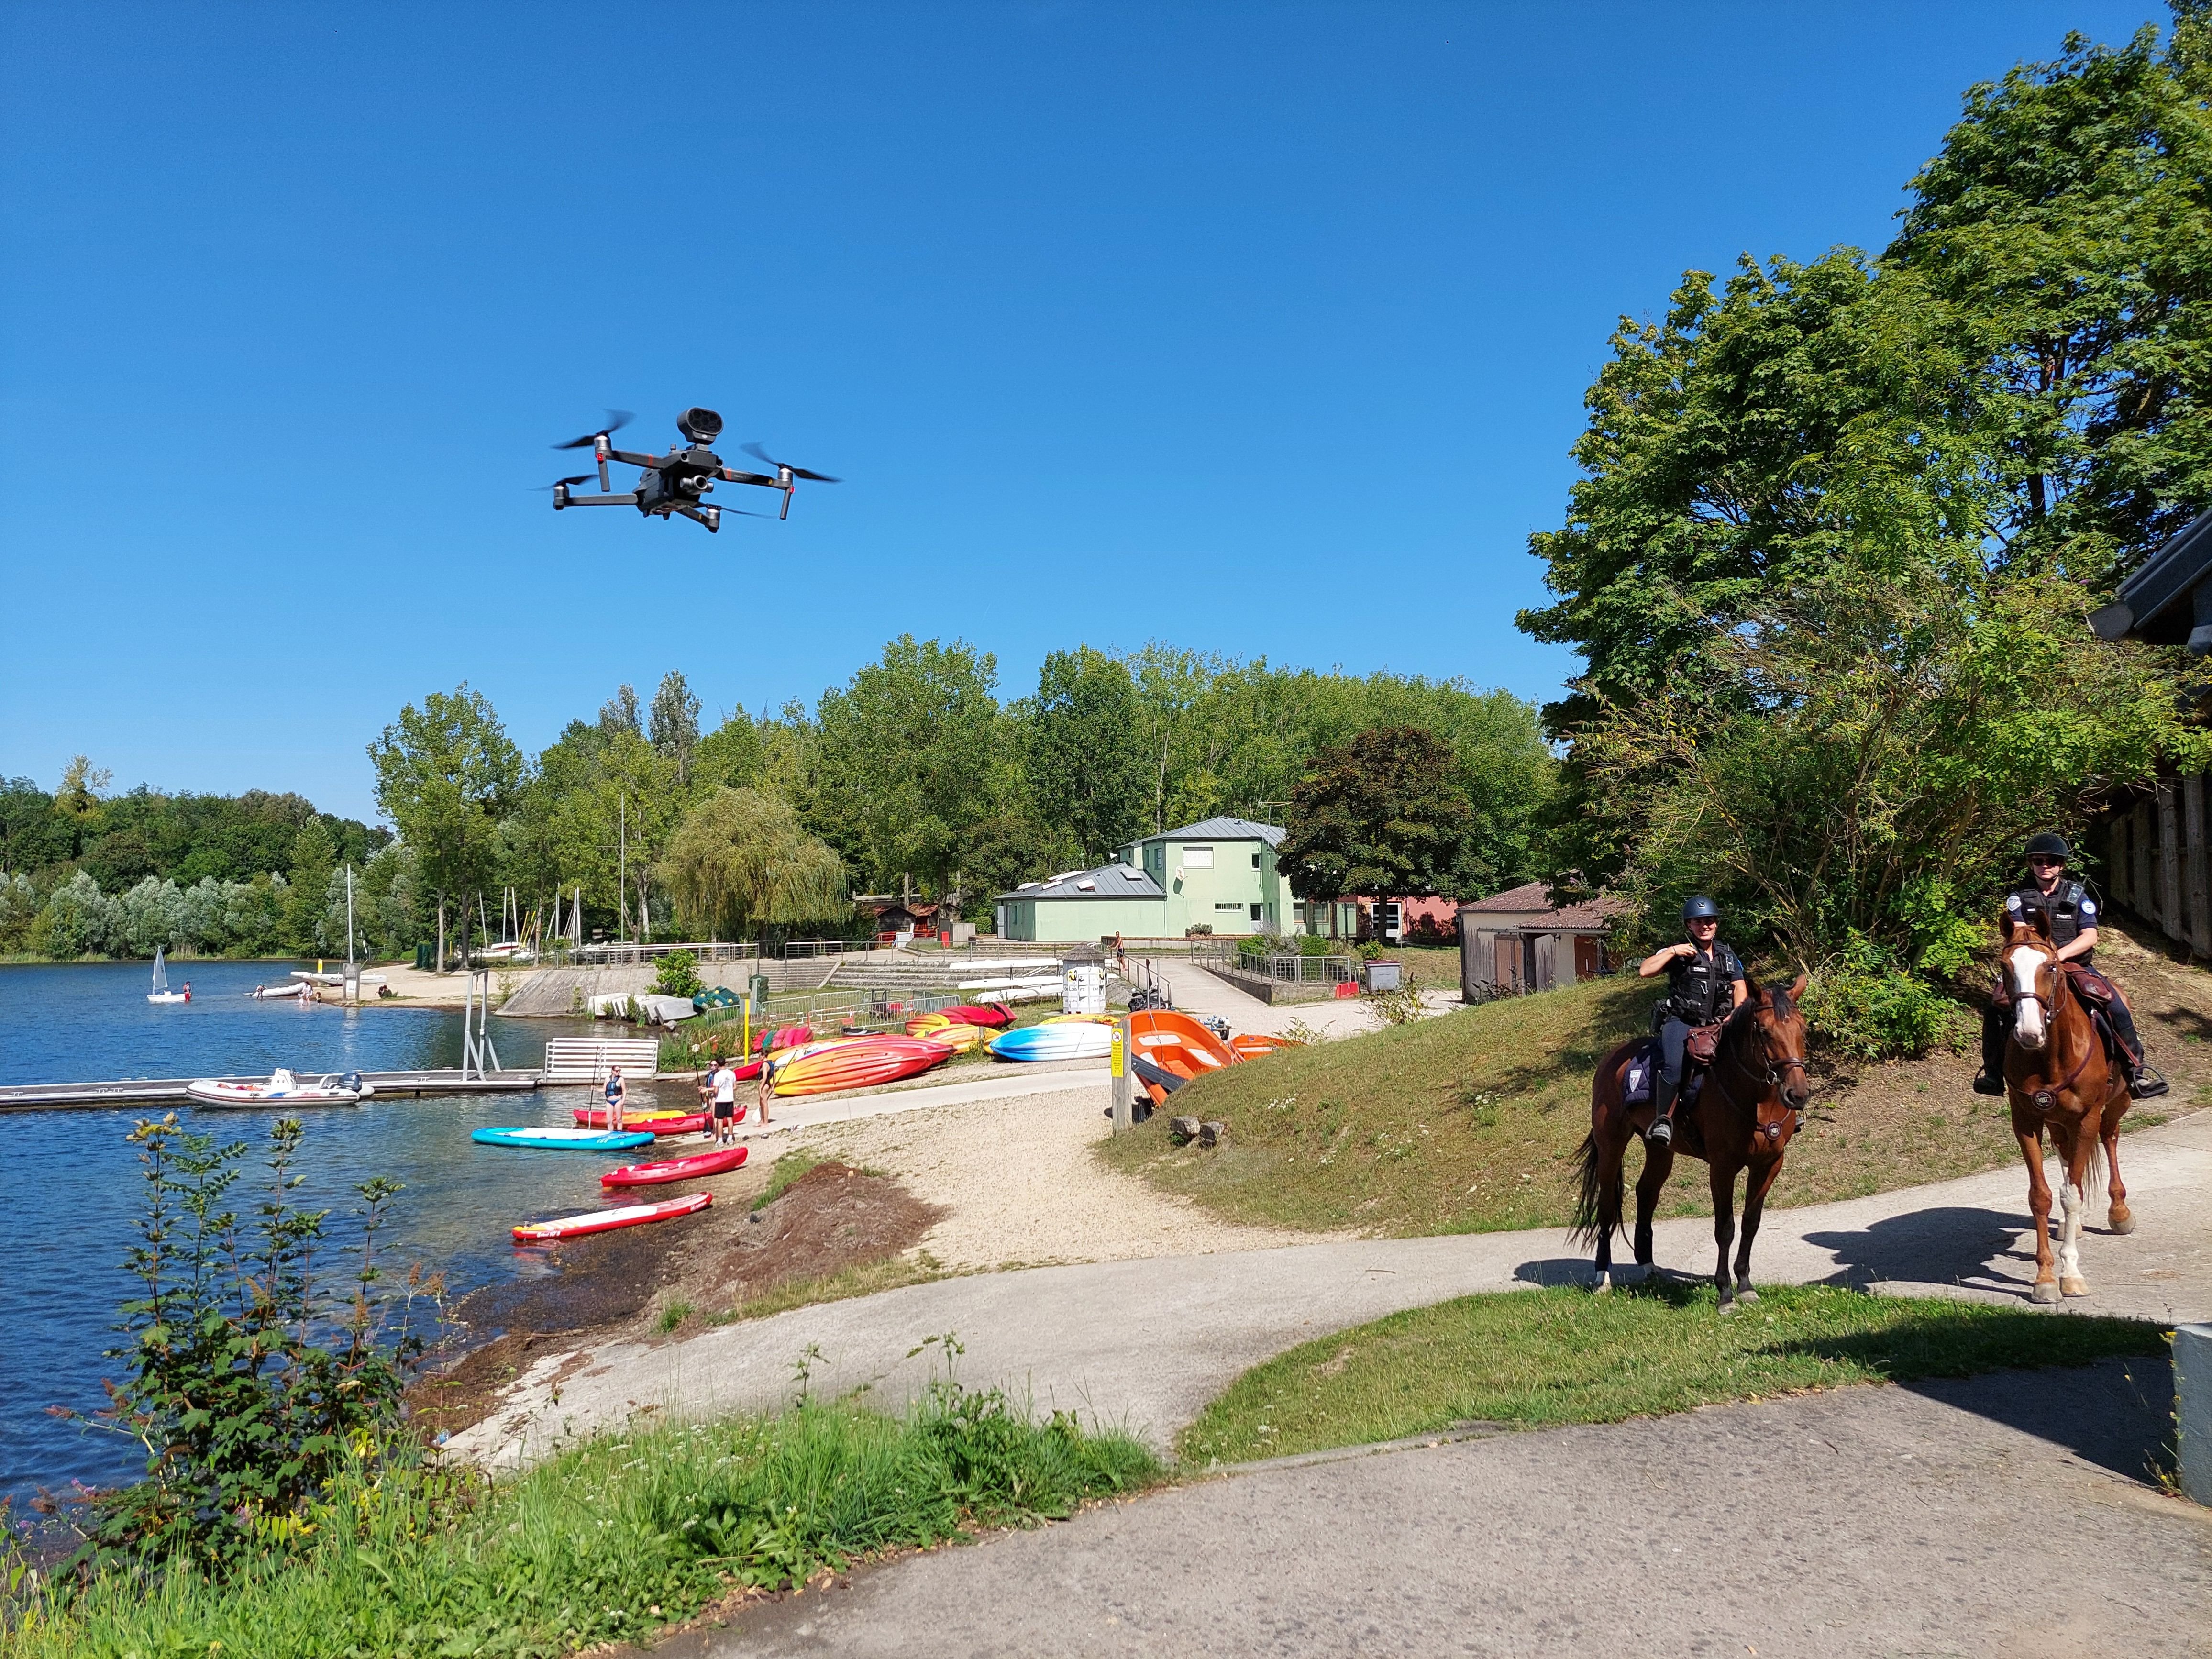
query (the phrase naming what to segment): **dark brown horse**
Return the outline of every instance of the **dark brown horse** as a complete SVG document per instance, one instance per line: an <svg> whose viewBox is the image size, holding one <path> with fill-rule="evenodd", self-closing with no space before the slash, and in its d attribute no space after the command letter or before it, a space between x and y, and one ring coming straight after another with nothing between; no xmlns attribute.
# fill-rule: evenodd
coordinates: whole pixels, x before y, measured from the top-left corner
<svg viewBox="0 0 2212 1659"><path fill-rule="evenodd" d="M2110 1227L2114 1233L2131 1233L2135 1225L2117 1162L2119 1124L2131 1101L2124 1076L2109 1062L2088 1010L2075 991L2071 974L2059 963L2044 912L2029 906L2017 921L2006 918L1999 998L2011 1007L2012 1021L2003 1066L2013 1127L2028 1170L2030 1206L2036 1225L2038 1271L2032 1299L2041 1304L2090 1294L2080 1267L2080 1235L2092 1193L2101 1177L2108 1182ZM2044 1131L2064 1168L2060 1195L2064 1217L2055 1263L2050 1228L2052 1194L2045 1174Z"/></svg>
<svg viewBox="0 0 2212 1659"><path fill-rule="evenodd" d="M1636 1260L1647 1275L1653 1266L1653 1216L1678 1149L1708 1162L1718 1255L1715 1278L1722 1311L1730 1311L1736 1299L1757 1300L1749 1279L1750 1255L1765 1201L1809 1091L1805 1066L1805 1024L1796 1005L1807 981L1802 974L1787 991L1751 987L1746 1001L1725 1021L1705 1084L1694 1104L1677 1105L1674 1147L1647 1148L1637 1188L1638 1210L1633 1241ZM1631 1109L1624 1103L1625 1076L1636 1041L1616 1047L1601 1060L1593 1083L1592 1127L1579 1148L1579 1194L1571 1237L1595 1241L1595 1290L1612 1288L1612 1234L1622 1224L1624 1165L1628 1142L1650 1127L1654 1111L1649 1103ZM1734 1194L1737 1176L1747 1168L1743 1226L1731 1283L1729 1252L1734 1232Z"/></svg>

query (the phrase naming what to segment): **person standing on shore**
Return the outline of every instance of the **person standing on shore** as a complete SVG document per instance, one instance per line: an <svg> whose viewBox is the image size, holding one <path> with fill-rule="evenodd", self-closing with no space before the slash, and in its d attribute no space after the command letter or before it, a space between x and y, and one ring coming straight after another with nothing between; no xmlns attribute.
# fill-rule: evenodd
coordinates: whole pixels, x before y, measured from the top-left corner
<svg viewBox="0 0 2212 1659"><path fill-rule="evenodd" d="M623 1109L626 1091L619 1066L611 1066L605 1088L606 1108L606 1127L609 1132L617 1133L624 1132Z"/></svg>
<svg viewBox="0 0 2212 1659"><path fill-rule="evenodd" d="M764 1127L769 1121L769 1103L774 1093L771 1058L763 1054L760 1071L757 1099L757 1122Z"/></svg>
<svg viewBox="0 0 2212 1659"><path fill-rule="evenodd" d="M729 1060L724 1059L718 1062L712 1077L714 1138L717 1145L732 1144L735 1140L735 1097L737 1080Z"/></svg>

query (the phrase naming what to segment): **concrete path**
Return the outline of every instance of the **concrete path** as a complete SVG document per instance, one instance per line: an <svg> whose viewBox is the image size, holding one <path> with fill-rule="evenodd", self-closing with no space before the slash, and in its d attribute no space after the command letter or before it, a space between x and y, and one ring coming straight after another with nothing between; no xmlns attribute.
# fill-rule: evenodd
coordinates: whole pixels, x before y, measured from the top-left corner
<svg viewBox="0 0 2212 1659"><path fill-rule="evenodd" d="M1831 1393L1608 1425L1534 1432L1260 1469L1090 1511L1069 1522L863 1570L840 1588L787 1597L655 1648L656 1659L836 1654L854 1659L928 1659L933 1656L1562 1656L1674 1654L1808 1656L2201 1656L2212 1650L2212 1512L2153 1492L2142 1478L2171 1397L2162 1361Z"/></svg>
<svg viewBox="0 0 2212 1659"><path fill-rule="evenodd" d="M1163 1449L1205 1404L1248 1367L1293 1345L1395 1311L1472 1292L1588 1280L1588 1257L1553 1230L1427 1238L1340 1241L1282 1249L1086 1264L963 1277L786 1313L665 1345L616 1344L580 1354L548 1353L519 1380L504 1410L453 1441L453 1452L494 1468L513 1468L641 1411L697 1416L777 1407L794 1394L794 1363L811 1348L817 1392L863 1390L886 1409L896 1408L928 1380L932 1356L911 1353L925 1337L953 1332L965 1346L963 1380L1028 1390L1038 1408L1067 1408L1139 1433ZM2008 1169L1954 1182L1768 1215L1753 1263L1763 1282L1830 1282L2025 1304L2034 1271L2023 1173ZM2128 1238L2092 1231L2082 1249L2093 1296L2068 1310L2171 1320L2212 1317L2212 1112L2125 1138L2123 1164L2140 1228ZM1713 1267L1711 1221L1690 1217L1659 1224L1656 1255L1662 1267L1704 1275Z"/></svg>

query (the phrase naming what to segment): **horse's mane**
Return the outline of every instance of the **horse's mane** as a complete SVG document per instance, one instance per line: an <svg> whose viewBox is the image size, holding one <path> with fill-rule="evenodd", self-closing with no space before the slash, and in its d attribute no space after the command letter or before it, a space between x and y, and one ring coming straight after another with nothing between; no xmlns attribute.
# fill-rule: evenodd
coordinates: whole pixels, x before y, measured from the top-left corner
<svg viewBox="0 0 2212 1659"><path fill-rule="evenodd" d="M1739 1038L1750 1024L1756 1012L1763 1006L1778 1018L1787 1018L1795 1010L1794 1002L1787 988L1779 984L1759 988L1753 981L1752 993L1741 1006L1732 1011L1724 1024L1723 1036L1734 1034Z"/></svg>

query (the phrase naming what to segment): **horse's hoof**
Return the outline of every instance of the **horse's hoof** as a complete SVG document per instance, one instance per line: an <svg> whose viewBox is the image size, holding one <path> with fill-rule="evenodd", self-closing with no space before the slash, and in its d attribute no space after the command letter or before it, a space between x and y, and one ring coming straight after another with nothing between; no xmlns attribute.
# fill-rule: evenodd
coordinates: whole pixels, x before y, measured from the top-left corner
<svg viewBox="0 0 2212 1659"><path fill-rule="evenodd" d="M2117 1204L2112 1206L2108 1218L2108 1228L2111 1233L2120 1236L2130 1235L2136 1229L2136 1222L2130 1209L2124 1206Z"/></svg>
<svg viewBox="0 0 2212 1659"><path fill-rule="evenodd" d="M1613 1287L1609 1274L1601 1273L1596 1277L1591 1287L1592 1293L1595 1295L1609 1294Z"/></svg>
<svg viewBox="0 0 2212 1659"><path fill-rule="evenodd" d="M2045 1305L2057 1304L2061 1300L2058 1285L2053 1280L2039 1280L2033 1286L2031 1299L2034 1304Z"/></svg>
<svg viewBox="0 0 2212 1659"><path fill-rule="evenodd" d="M2073 1297L2087 1297L2091 1292L2084 1279L2078 1277L2068 1277L2061 1279L2059 1288L2064 1296Z"/></svg>
<svg viewBox="0 0 2212 1659"><path fill-rule="evenodd" d="M1723 1316L1731 1315L1737 1311L1737 1303L1735 1299L1724 1298L1720 1303L1718 1311Z"/></svg>
<svg viewBox="0 0 2212 1659"><path fill-rule="evenodd" d="M1737 1300L1742 1303L1756 1303L1759 1299L1758 1292L1748 1285L1740 1285L1737 1293Z"/></svg>

